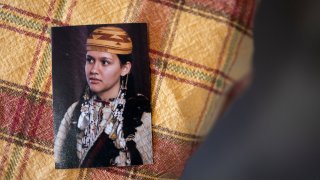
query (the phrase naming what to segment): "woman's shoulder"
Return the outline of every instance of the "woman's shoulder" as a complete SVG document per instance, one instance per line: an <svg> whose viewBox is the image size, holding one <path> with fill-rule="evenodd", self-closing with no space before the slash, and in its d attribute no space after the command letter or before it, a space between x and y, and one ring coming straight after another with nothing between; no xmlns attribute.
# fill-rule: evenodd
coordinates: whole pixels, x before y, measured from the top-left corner
<svg viewBox="0 0 320 180"><path fill-rule="evenodd" d="M124 117L123 128L124 133L125 137L136 132L136 128L142 125L143 124L142 119L142 115L146 112L150 112L150 103L148 99L144 96L140 94L136 94L138 95L132 96L126 100L126 102L123 114Z"/></svg>
<svg viewBox="0 0 320 180"><path fill-rule="evenodd" d="M136 142L136 146L138 150L139 151L144 164L151 164L153 163L152 146L152 128L151 117L151 113L144 112L142 115L141 120L142 123L141 126L137 127L136 130L137 130L134 137L134 141Z"/></svg>
<svg viewBox="0 0 320 180"><path fill-rule="evenodd" d="M77 101L73 103L68 107L67 112L68 114L68 112L71 113L72 113L78 104L80 102Z"/></svg>
<svg viewBox="0 0 320 180"><path fill-rule="evenodd" d="M142 94L138 93L137 94L127 99L126 105L128 108L129 109L133 109L137 111L144 112L150 112L151 110L150 106L150 102L148 98Z"/></svg>
<svg viewBox="0 0 320 180"><path fill-rule="evenodd" d="M151 112L144 112L142 115L141 120L143 124L149 124L147 125L151 126Z"/></svg>
<svg viewBox="0 0 320 180"><path fill-rule="evenodd" d="M77 101L73 103L69 106L68 111L73 111L78 104L80 102Z"/></svg>
<svg viewBox="0 0 320 180"><path fill-rule="evenodd" d="M63 119L66 121L69 121L67 122L71 121L71 118L75 109L78 104L78 100L77 102L72 103L68 108L65 114Z"/></svg>

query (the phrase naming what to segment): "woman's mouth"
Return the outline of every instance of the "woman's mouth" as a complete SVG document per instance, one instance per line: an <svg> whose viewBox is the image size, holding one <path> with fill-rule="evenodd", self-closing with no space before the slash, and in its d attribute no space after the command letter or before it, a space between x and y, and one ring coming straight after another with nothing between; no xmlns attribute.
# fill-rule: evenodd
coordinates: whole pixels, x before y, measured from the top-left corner
<svg viewBox="0 0 320 180"><path fill-rule="evenodd" d="M97 84L101 82L103 82L99 79L95 78L89 78L90 85L91 84Z"/></svg>

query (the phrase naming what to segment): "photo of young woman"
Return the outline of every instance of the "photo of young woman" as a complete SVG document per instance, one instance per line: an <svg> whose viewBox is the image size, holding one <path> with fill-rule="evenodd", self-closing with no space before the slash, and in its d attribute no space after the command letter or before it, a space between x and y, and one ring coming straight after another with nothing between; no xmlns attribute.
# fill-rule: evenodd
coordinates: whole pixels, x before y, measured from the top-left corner
<svg viewBox="0 0 320 180"><path fill-rule="evenodd" d="M97 167L124 166L147 164L152 164L151 122L150 95L145 93L151 91L139 92L136 83L144 84L146 82L140 82L133 75L133 66L136 65L133 51L135 50L133 41L129 34L122 28L116 25L99 26L87 28L89 33L85 41L85 45L86 53L84 59L84 67L85 81L83 90L78 100L71 104L63 116L62 120L58 120L59 115L55 116L55 121L61 121L55 124L55 136L54 151L56 168ZM54 115L59 114L58 109L58 105L54 103ZM63 97L54 91L54 100ZM53 54L56 53L59 47L53 49ZM144 74L149 74L149 69L145 69ZM55 72L53 67L53 76L59 76ZM55 31L53 31L53 38L55 35ZM55 56L53 55L53 61L55 60ZM148 82L145 88L148 88Z"/></svg>

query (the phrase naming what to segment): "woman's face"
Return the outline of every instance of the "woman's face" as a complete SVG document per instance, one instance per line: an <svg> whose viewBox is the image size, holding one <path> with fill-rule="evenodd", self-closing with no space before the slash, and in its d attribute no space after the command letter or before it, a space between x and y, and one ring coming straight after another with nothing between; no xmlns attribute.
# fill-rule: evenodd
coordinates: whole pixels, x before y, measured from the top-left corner
<svg viewBox="0 0 320 180"><path fill-rule="evenodd" d="M112 53L95 51L88 51L86 57L86 63L85 67L86 79L89 86L92 92L96 93L101 99L105 100L108 98L112 98L116 97L119 91L120 87L120 76L123 76L129 73L131 68L131 64L132 63L128 62L122 66L117 55Z"/></svg>

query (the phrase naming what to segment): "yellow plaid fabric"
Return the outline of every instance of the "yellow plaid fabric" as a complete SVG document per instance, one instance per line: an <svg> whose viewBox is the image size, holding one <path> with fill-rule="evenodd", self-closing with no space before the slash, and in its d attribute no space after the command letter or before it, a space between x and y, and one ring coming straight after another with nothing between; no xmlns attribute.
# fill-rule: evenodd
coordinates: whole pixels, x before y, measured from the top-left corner
<svg viewBox="0 0 320 180"><path fill-rule="evenodd" d="M184 165L194 150L206 135L216 120L229 93L241 79L251 72L251 57L253 49L252 32L252 19L255 7L255 0L96 0L35 0L31 1L23 0L0 0L0 7L0 116L0 177L4 179L123 179L131 178L136 179L153 179L157 178L174 179L179 178L183 170ZM53 146L54 139L53 130L52 103L51 47L50 27L57 26L93 24L124 23L132 23L135 22L148 22L150 67L152 74L152 116L154 164L121 168L101 168L58 170L54 169Z"/></svg>

